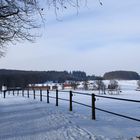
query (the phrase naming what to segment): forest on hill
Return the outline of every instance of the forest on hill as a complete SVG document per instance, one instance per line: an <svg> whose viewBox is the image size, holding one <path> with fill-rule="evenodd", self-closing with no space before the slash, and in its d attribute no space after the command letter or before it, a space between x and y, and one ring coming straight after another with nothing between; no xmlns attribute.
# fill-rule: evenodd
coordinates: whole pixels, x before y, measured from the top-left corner
<svg viewBox="0 0 140 140"><path fill-rule="evenodd" d="M122 80L139 80L140 78L139 74L137 72L131 71L111 71L113 72L108 72L104 74L103 78L107 80L115 79Z"/></svg>

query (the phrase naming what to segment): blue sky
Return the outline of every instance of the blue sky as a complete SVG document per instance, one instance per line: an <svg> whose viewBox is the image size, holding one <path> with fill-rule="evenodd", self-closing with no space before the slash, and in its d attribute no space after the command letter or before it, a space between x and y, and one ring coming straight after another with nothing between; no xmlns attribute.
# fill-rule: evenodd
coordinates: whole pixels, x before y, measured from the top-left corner
<svg viewBox="0 0 140 140"><path fill-rule="evenodd" d="M140 50L140 0L114 0L112 1L102 0L103 6L100 5L98 0L87 0L87 6L82 5L78 10L78 16L75 8L69 7L65 10L59 12L57 18L52 8L48 12L44 13L45 17L45 24L42 28L37 31L42 37L37 38L35 43L26 42L18 43L13 45L9 45L6 56L0 59L0 68L14 69L35 70L69 70L67 71L76 70L81 70L87 72L87 74L103 75L106 71L121 70L129 70L136 71L140 74L140 67L139 62L140 58L139 54Z"/></svg>

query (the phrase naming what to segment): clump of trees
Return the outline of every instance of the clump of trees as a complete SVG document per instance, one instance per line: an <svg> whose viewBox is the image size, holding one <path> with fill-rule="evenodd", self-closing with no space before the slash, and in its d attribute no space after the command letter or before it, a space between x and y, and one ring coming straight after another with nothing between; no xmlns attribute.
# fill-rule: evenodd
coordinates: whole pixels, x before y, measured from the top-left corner
<svg viewBox="0 0 140 140"><path fill-rule="evenodd" d="M70 73L71 77L75 78L76 81L76 78L79 82L79 79L82 81L86 79L87 77L85 72L81 71L73 71L71 72Z"/></svg>
<svg viewBox="0 0 140 140"><path fill-rule="evenodd" d="M106 87L103 81L104 80L99 79L101 80L96 80L95 84L97 85L97 90L99 90L99 94L106 94L105 91Z"/></svg>
<svg viewBox="0 0 140 140"><path fill-rule="evenodd" d="M118 82L115 80L110 80L110 83L108 85L108 93L111 94L119 94L120 90L120 88Z"/></svg>

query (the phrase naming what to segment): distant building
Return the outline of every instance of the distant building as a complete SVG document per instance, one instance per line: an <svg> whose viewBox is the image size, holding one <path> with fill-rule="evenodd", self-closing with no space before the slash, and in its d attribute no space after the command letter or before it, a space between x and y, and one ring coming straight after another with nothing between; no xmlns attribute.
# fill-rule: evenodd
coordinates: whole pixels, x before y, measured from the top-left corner
<svg viewBox="0 0 140 140"><path fill-rule="evenodd" d="M84 82L86 81L80 81L82 82L78 82L77 89L81 90L85 90L85 88L88 90L97 90L98 87L97 86L94 81L88 81Z"/></svg>
<svg viewBox="0 0 140 140"><path fill-rule="evenodd" d="M51 82L47 82L42 84L31 84L30 83L29 88L36 89L37 89L48 90L46 89L51 90L57 90L55 89L62 90L63 88L63 84L55 83L54 83L50 81Z"/></svg>
<svg viewBox="0 0 140 140"><path fill-rule="evenodd" d="M7 86L6 85L2 85L2 91L6 91L7 90Z"/></svg>
<svg viewBox="0 0 140 140"><path fill-rule="evenodd" d="M77 87L77 89L82 90L84 90L84 82L78 82Z"/></svg>
<svg viewBox="0 0 140 140"><path fill-rule="evenodd" d="M66 90L70 89L69 90L73 89L72 85L69 83L64 83L63 85L63 89L68 89Z"/></svg>

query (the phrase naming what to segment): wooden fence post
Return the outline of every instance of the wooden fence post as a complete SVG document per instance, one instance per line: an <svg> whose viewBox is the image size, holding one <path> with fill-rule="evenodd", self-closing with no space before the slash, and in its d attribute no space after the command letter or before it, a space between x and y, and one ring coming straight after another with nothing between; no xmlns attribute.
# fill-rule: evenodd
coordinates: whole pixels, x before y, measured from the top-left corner
<svg viewBox="0 0 140 140"><path fill-rule="evenodd" d="M17 97L19 94L19 90L17 88Z"/></svg>
<svg viewBox="0 0 140 140"><path fill-rule="evenodd" d="M96 119L95 108L95 100L96 102L95 94L92 94L92 119L95 120Z"/></svg>
<svg viewBox="0 0 140 140"><path fill-rule="evenodd" d="M40 88L40 101L42 101L42 90Z"/></svg>
<svg viewBox="0 0 140 140"><path fill-rule="evenodd" d="M72 105L72 97L73 95L71 90L69 94L70 99L69 102L70 100L69 104L70 102L69 107L69 111L72 111L73 110Z"/></svg>
<svg viewBox="0 0 140 140"><path fill-rule="evenodd" d="M24 98L24 90L22 90L22 95Z"/></svg>
<svg viewBox="0 0 140 140"><path fill-rule="evenodd" d="M58 106L58 90L56 90L56 106Z"/></svg>
<svg viewBox="0 0 140 140"><path fill-rule="evenodd" d="M35 98L35 90L33 90L34 100Z"/></svg>
<svg viewBox="0 0 140 140"><path fill-rule="evenodd" d="M27 96L29 99L29 89L27 89Z"/></svg>
<svg viewBox="0 0 140 140"><path fill-rule="evenodd" d="M6 98L6 90L3 91L4 98Z"/></svg>
<svg viewBox="0 0 140 140"><path fill-rule="evenodd" d="M47 103L49 103L49 89L47 89Z"/></svg>
<svg viewBox="0 0 140 140"><path fill-rule="evenodd" d="M13 97L15 95L14 92L14 88L13 91Z"/></svg>

